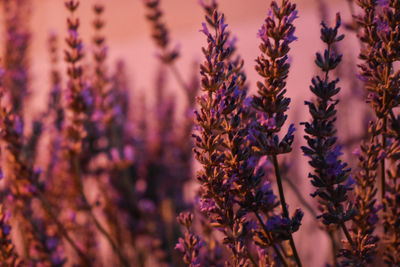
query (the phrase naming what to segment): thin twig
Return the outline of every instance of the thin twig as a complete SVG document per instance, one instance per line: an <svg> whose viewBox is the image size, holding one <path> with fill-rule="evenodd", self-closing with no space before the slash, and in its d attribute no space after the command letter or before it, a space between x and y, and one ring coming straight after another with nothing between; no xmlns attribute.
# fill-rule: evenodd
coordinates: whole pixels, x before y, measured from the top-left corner
<svg viewBox="0 0 400 267"><path fill-rule="evenodd" d="M342 223L341 221L340 225L343 230L344 233L346 237L352 248L356 250L355 245L352 239L350 234L347 229L343 221Z"/></svg>
<svg viewBox="0 0 400 267"><path fill-rule="evenodd" d="M185 82L181 74L174 63L170 63L168 64L167 64L170 68L174 76L178 83L186 93L188 91L188 87Z"/></svg>
<svg viewBox="0 0 400 267"><path fill-rule="evenodd" d="M381 184L381 203L384 203L384 202L386 191L385 172L385 159L384 157L380 160L380 164L381 170L380 168ZM386 125L386 117L384 117L383 120L383 131L381 135L382 139L382 149L386 149ZM386 205L384 204L383 207L383 211L386 211Z"/></svg>
<svg viewBox="0 0 400 267"><path fill-rule="evenodd" d="M283 216L289 219L289 215L286 204L283 188L282 183L282 179L280 173L279 166L277 158L277 155L273 154L272 157L278 187L280 198L281 205L283 213ZM301 267L302 265L298 254L295 245L293 238L292 233L289 232L289 240L295 260L298 266Z"/></svg>

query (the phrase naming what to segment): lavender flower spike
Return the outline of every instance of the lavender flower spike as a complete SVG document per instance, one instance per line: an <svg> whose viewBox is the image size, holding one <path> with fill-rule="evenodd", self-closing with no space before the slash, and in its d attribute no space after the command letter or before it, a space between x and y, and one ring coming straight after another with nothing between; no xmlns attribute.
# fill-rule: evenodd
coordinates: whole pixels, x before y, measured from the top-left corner
<svg viewBox="0 0 400 267"><path fill-rule="evenodd" d="M198 131L194 134L196 147L194 151L196 158L204 167L197 177L201 184L201 196L202 210L210 220L211 225L223 233L224 238L223 242L228 246L233 255L232 264L236 266L244 266L250 263L257 264L247 244L252 241L250 223L247 218L246 214L255 212L257 213L261 207L257 201L261 201L256 195L260 196L261 184L260 174L254 172L255 165L251 160L251 152L247 143L247 122L245 118L244 103L247 91L245 83L246 78L242 70L243 62L240 58L232 61L232 55L235 49L229 35L224 19L224 15L218 12L215 5L204 6L206 13L206 20L213 30L208 30L208 26L204 23L202 32L207 36L207 47L203 49L205 60L201 67L201 84L204 94L197 99L201 109L195 112Z"/></svg>
<svg viewBox="0 0 400 267"><path fill-rule="evenodd" d="M336 121L336 107L338 100L331 99L338 94L341 89L337 87L338 79L332 80L329 79L329 71L334 70L341 60L342 55L335 55L332 50L333 45L343 39L344 35L338 35L338 30L341 24L340 15L337 13L335 26L331 28L322 23L321 34L321 40L328 46L323 55L317 52L315 63L324 73L323 77L317 76L312 79L312 85L310 89L317 98L314 102L304 102L308 107L312 118L311 122L304 122L306 135L304 136L307 141L307 146L302 146L303 154L310 158L309 164L313 167L314 172L309 174L313 186L317 188L312 196L318 199L322 213L318 218L322 218L325 225L329 225L334 224L342 228L352 249L356 249L353 240L345 226L345 222L351 220L356 215L356 210L348 198L348 191L352 190L352 179L349 174L350 170L339 158L341 154L341 147L335 143L337 140L334 122Z"/></svg>
<svg viewBox="0 0 400 267"><path fill-rule="evenodd" d="M186 228L185 235L185 239L179 238L178 242L174 248L184 254L183 258L185 263L189 265L189 267L198 267L202 266L199 256L199 251L204 244L204 242L196 235L191 233L191 227L194 217L192 213L187 212L183 212L179 214L177 219L179 223Z"/></svg>
<svg viewBox="0 0 400 267"><path fill-rule="evenodd" d="M267 155L271 157L274 167L278 186L283 218L287 222L280 224L283 231L287 231L284 236L289 240L293 255L297 265L301 267L301 262L296 249L292 234L293 232L297 231L298 227L285 227L291 224L298 220L299 225L303 214L300 210L296 210L294 218L290 220L288 209L286 204L278 162L277 155L290 152L294 136L294 128L292 124L285 136L280 141L278 135L287 118L286 111L288 110L290 99L285 96L286 91L285 87L290 65L288 62L288 53L290 49L289 45L297 38L294 36L295 28L292 23L297 16L296 5L291 3L289 0L284 0L281 7L273 0L267 19L258 34L262 41L259 47L262 53L256 60L257 64L256 69L260 76L264 78L264 82L257 82L258 89L257 94L253 99L252 106L256 110L258 119L251 129L251 138L254 140L253 145L253 151L259 155Z"/></svg>
<svg viewBox="0 0 400 267"><path fill-rule="evenodd" d="M162 21L163 17L163 13L160 6L160 0L143 0L145 7L147 11L146 18L151 25L152 29L152 37L155 42L157 47L162 51L158 56L163 63L168 64L172 64L179 56L179 49L176 47L172 49L170 47L169 31L168 30L165 23Z"/></svg>
<svg viewBox="0 0 400 267"><path fill-rule="evenodd" d="M355 176L356 181L355 192L355 205L359 213L354 217L352 229L352 236L357 248L356 250L350 250L353 254L347 252L345 262L347 265L358 266L364 266L373 263L374 257L377 252L377 248L379 237L374 233L378 219L378 212L380 208L377 204L377 192L376 183L377 171L381 158L385 156L383 150L380 149L378 138L376 136L376 125L372 122L370 122L369 131L370 136L366 141L361 144L359 152L355 154L359 157L359 170Z"/></svg>
<svg viewBox="0 0 400 267"><path fill-rule="evenodd" d="M400 87L400 72L396 65L400 58L400 33L398 24L400 13L400 5L398 1L389 0L385 1L359 1L355 1L364 13L356 19L363 30L359 40L365 45L359 56L363 63L359 65L361 75L365 83L365 89L370 92L368 101L371 105L376 117L375 125L378 129L374 133L378 139L383 155L380 159L380 194L383 207L384 243L384 261L390 266L400 266L400 234L399 219L400 201L399 165L398 152L400 148L400 118L397 112L400 103L399 99Z"/></svg>

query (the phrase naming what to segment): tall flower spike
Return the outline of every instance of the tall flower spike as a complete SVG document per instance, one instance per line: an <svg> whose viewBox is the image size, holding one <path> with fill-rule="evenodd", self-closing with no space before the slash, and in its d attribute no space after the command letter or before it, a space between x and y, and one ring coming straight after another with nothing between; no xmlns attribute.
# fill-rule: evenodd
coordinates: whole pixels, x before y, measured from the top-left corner
<svg viewBox="0 0 400 267"><path fill-rule="evenodd" d="M72 205L73 209L80 209L79 204L83 201L77 201L82 199L83 186L81 168L82 164L80 160L84 145L84 139L87 135L87 131L84 124L88 121L88 108L90 100L84 93L83 69L81 62L83 55L83 44L78 32L80 24L80 20L75 15L80 2L76 0L65 1L65 6L69 13L67 20L67 24L68 34L65 40L67 47L64 51L64 60L67 64L67 72L68 78L67 83L67 87L65 91L65 118L62 133L62 141L61 139L62 152L65 162L64 169L64 177L73 177L72 181L65 184L63 192L68 199L68 205Z"/></svg>
<svg viewBox="0 0 400 267"><path fill-rule="evenodd" d="M102 33L102 31L105 25L105 22L102 17L104 10L104 6L100 4L96 4L92 7L96 17L93 22L93 25L95 32L93 39L94 48L93 57L95 61L95 79L94 86L96 91L95 94L97 97L96 106L101 109L105 108L104 107L104 101L108 92L104 91L107 89L107 82L105 61L107 56L107 47L105 43L105 38Z"/></svg>
<svg viewBox="0 0 400 267"><path fill-rule="evenodd" d="M58 51L58 36L54 33L50 33L48 41L48 46L50 58L51 70L51 85L52 85L48 99L48 107L45 116L50 116L52 123L51 131L52 133L50 138L49 147L50 154L52 155L49 160L46 168L45 175L46 187L55 188L53 183L55 182L53 178L55 174L54 171L55 170L60 158L60 152L61 138L62 128L64 120L64 111L62 103L61 75L57 67L59 62ZM57 181L61 181L58 178Z"/></svg>
<svg viewBox="0 0 400 267"><path fill-rule="evenodd" d="M378 121L382 121L383 126L381 135L381 145L386 148L388 133L388 127L393 123L397 124L397 118L394 116L393 109L399 106L398 94L400 89L397 85L400 79L400 72L394 69L393 63L399 60L400 56L398 44L400 39L400 34L395 19L400 12L398 4L390 1L391 5L382 5L382 13L376 12L377 4L381 4L381 2L369 1L357 1L357 4L364 10L364 15L356 19L363 29L360 39L365 45L360 54L360 59L364 60L360 67L360 73L365 83L365 88L370 92L369 99ZM384 199L386 183L385 178L385 158L381 158L381 169L380 173L381 179L381 198Z"/></svg>
<svg viewBox="0 0 400 267"><path fill-rule="evenodd" d="M380 150L380 145L375 133L377 127L370 121L369 132L370 136L367 141L362 143L359 150L357 150L355 154L359 157L359 169L355 175L356 184L355 187L355 199L354 203L359 213L353 218L352 236L357 250L348 250L345 256L348 259L343 262L347 265L356 266L364 266L373 262L375 254L377 253L377 245L379 238L374 232L378 219L378 214L379 208L377 205L377 192L376 183L377 171L379 164L381 158L385 156L382 150ZM354 254L354 252L360 252L360 254ZM353 254L347 253L349 252L353 252Z"/></svg>
<svg viewBox="0 0 400 267"><path fill-rule="evenodd" d="M237 265L247 264L255 261L249 252L246 244L250 239L250 224L246 220L245 214L252 211L245 202L242 192L246 192L254 200L254 193L245 185L255 186L251 183L255 166L251 165L249 157L251 153L245 144L247 132L246 126L243 121L243 103L246 97L247 89L245 85L245 76L241 69L243 64L242 60L231 60L234 49L233 44L230 40L223 14L221 15L215 8L210 16L207 11L206 20L216 34L210 33L207 24L203 23L203 32L207 37L207 47L202 49L206 61L200 66L201 84L204 94L197 99L201 109L195 112L195 121L198 126L198 131L194 134L196 147L194 151L196 159L203 165L203 169L198 173L197 177L201 184L201 209L209 218L212 225L224 234L224 242L231 250L233 257L232 264ZM259 179L255 184L259 185Z"/></svg>
<svg viewBox="0 0 400 267"><path fill-rule="evenodd" d="M318 199L322 213L318 218L322 218L323 223L328 226L332 224L342 228L350 245L349 252L342 252L342 254L349 253L356 249L354 242L351 237L347 228L345 222L354 218L356 211L349 199L348 195L348 191L352 190L353 179L349 176L350 169L339 158L341 154L341 146L337 145L336 129L334 123L336 120L336 106L339 101L333 99L339 92L341 88L337 87L338 79L332 80L329 79L329 71L334 70L341 60L342 55L335 55L332 51L332 46L343 39L345 35L338 35L338 30L341 24L340 15L337 13L335 27L327 27L322 21L321 36L321 40L328 46L323 55L317 52L315 63L323 71L323 77L317 76L312 79L312 84L309 88L317 98L314 102L305 101L312 118L311 122L304 122L306 135L304 136L307 142L307 146L302 146L303 154L310 158L309 164L313 167L313 173L308 174L313 186L318 189L311 195Z"/></svg>
<svg viewBox="0 0 400 267"><path fill-rule="evenodd" d="M399 25L400 9L400 1L390 0L383 4L382 14L378 18L379 26L383 24L384 28L380 32L378 28L378 34L383 43L379 53L384 60L385 58L390 69L390 73L386 73L387 80L384 89L384 97L382 106L387 106L388 110L386 130L383 127L382 138L382 143L388 162L388 169L382 168L381 171L386 170L387 181L382 178L382 186L387 190L382 190L382 194L385 193L385 197L383 201L384 212L383 221L385 233L384 238L385 249L384 260L388 265L400 265L400 221L399 217L400 209L400 162L398 157L400 149L400 116L395 111L400 107L400 100L399 96L400 92L400 72L396 65L400 59L400 29ZM391 69L388 63L391 62ZM382 163L386 158L382 158Z"/></svg>
<svg viewBox="0 0 400 267"><path fill-rule="evenodd" d="M64 130L64 152L66 160L68 163L68 172L71 173L75 183L72 187L72 201L80 200L77 203L81 203L87 214L97 229L106 239L117 256L123 266L129 266L129 263L118 246L106 230L97 219L87 198L83 186L83 179L82 162L86 155L82 154L87 134L84 124L88 122L88 116L93 103L92 97L88 89L84 84L83 77L83 69L80 62L83 57L83 45L78 33L78 29L80 24L79 19L75 17L75 12L79 4L78 0L65 1L65 6L70 12L70 16L67 20L68 32L68 36L66 42L69 49L65 51L65 60L68 64L67 71L69 78L67 92L67 107L66 126Z"/></svg>
<svg viewBox="0 0 400 267"><path fill-rule="evenodd" d="M161 60L165 63L171 63L176 60L179 56L179 52L177 48L172 49L168 46L170 46L169 33L167 28L165 24L162 20L163 13L160 7L160 0L143 0L148 12L146 16L147 20L150 22L152 29L152 36L157 46L161 49L161 53L159 56Z"/></svg>
<svg viewBox="0 0 400 267"><path fill-rule="evenodd" d="M192 83L191 85L185 81L175 63L180 54L178 45L171 49L169 37L169 32L164 22L162 21L163 13L160 7L160 0L143 0L148 12L146 16L147 19L151 25L152 29L152 37L160 51L157 56L164 64L168 66L175 78L179 85L185 92L185 94L191 94L191 91L197 91L199 87L196 84L194 88Z"/></svg>
<svg viewBox="0 0 400 267"><path fill-rule="evenodd" d="M284 0L281 7L274 0L271 4L268 16L258 33L258 36L262 41L259 47L262 53L256 60L256 70L260 76L264 78L264 82L257 82L258 90L252 101L252 105L256 112L257 120L253 125L251 131L251 135L253 142L253 149L257 154L270 156L274 166L275 174L278 186L283 218L287 223L273 225L292 225L293 221L301 220L302 212L297 210L293 219L290 219L283 190L277 155L290 152L294 136L294 129L293 124L289 127L288 131L281 141L278 135L287 118L286 111L288 110L290 99L285 96L286 91L285 87L290 65L288 62L288 53L290 49L289 45L297 39L294 35L295 29L293 22L297 17L296 5L291 3L289 0ZM299 257L293 240L292 233L297 231L298 227L284 227L280 230L286 231L285 236L289 241L297 265L301 267L301 262Z"/></svg>
<svg viewBox="0 0 400 267"><path fill-rule="evenodd" d="M197 267L204 266L206 263L202 262L199 256L199 252L202 246L204 246L204 242L200 238L200 237L192 233L191 232L191 227L194 217L192 213L186 212L181 212L177 218L177 222L186 228L185 235L184 239L180 238L175 248L177 250L184 254L183 258L185 263L189 265L189 267Z"/></svg>
<svg viewBox="0 0 400 267"><path fill-rule="evenodd" d="M399 179L399 161L396 155L400 149L400 117L394 113L400 103L399 95L400 71L396 68L395 63L400 60L400 32L398 24L400 13L400 5L398 1L365 1L357 0L364 13L356 19L363 31L359 38L365 45L360 54L360 58L363 62L360 66L360 73L365 85L365 89L370 92L368 99L375 113L377 130L375 133L380 140L381 150L385 152L380 159L380 193L383 206L384 242L385 248L384 259L387 264L396 266L400 264L400 231L398 225L398 212L400 208Z"/></svg>
<svg viewBox="0 0 400 267"><path fill-rule="evenodd" d="M54 128L59 132L61 132L64 118L64 112L61 101L62 96L61 89L61 75L57 67L59 62L58 53L58 37L56 33L51 33L48 40L48 45L50 54L51 66L51 82L52 86L49 98L48 107L48 112L53 112L55 117L54 120Z"/></svg>
<svg viewBox="0 0 400 267"><path fill-rule="evenodd" d="M65 133L67 141L66 148L66 152L70 155L78 156L82 149L82 141L86 134L84 127L84 121L86 117L85 111L87 110L88 103L84 93L84 86L82 76L82 67L80 62L83 57L83 48L82 41L79 36L78 31L80 23L79 19L74 17L74 13L77 9L80 1L72 0L65 2L66 7L70 12L70 16L67 20L68 32L68 37L65 39L69 50L65 50L65 60L68 64L67 73L69 77L67 92L67 101L66 126Z"/></svg>
<svg viewBox="0 0 400 267"><path fill-rule="evenodd" d="M4 54L2 58L5 70L4 77L4 85L10 95L13 112L19 116L22 116L25 98L28 94L28 81L29 83L28 70L29 65L28 58L28 52L30 40L30 34L28 30L28 26L30 14L30 1L22 0L5 0L3 3L5 18L5 29L7 33L6 38Z"/></svg>

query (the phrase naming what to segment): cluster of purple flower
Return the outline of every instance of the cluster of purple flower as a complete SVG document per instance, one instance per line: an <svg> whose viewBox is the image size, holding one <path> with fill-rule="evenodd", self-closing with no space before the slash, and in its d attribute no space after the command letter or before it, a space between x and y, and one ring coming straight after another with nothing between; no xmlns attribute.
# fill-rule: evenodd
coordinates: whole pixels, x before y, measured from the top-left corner
<svg viewBox="0 0 400 267"><path fill-rule="evenodd" d="M201 184L200 195L200 211L207 216L209 224L224 235L223 243L230 249L233 257L227 264L236 266L281 264L285 266L302 265L292 235L300 228L303 212L298 209L290 218L277 155L291 152L295 129L292 123L281 141L278 135L287 118L285 114L291 100L286 97L285 81L289 72L288 54L291 42L296 40L293 23L297 16L296 6L289 1L282 1L281 7L273 0L265 23L259 32L261 56L256 59L256 70L264 80L257 83L258 93L249 101L245 91L237 82L238 69L231 66L231 55L234 50L223 16L218 10L215 0L211 5L205 5L206 20L214 30L210 31L205 23L201 31L207 36L207 47L202 49L206 59L201 68L203 95L199 97L199 109L196 113L198 130L194 136L196 141L195 156L204 168L197 176ZM398 265L398 253L394 251L399 248L398 235L398 167L395 156L398 150L399 123L394 111L398 104L398 75L393 65L398 59L398 20L397 13L400 6L398 1L356 1L366 14L355 18L358 30L364 29L359 38L365 45L359 57L367 63L360 65L362 79L365 83L365 88L371 92L369 98L378 119L369 123L368 138L362 143L359 155L359 166L352 179L352 171L338 158L342 155L341 148L337 143L335 123L339 79L330 79L329 74L340 64L342 56L336 53L336 44L345 37L337 34L342 21L338 13L334 27L329 27L322 23L321 40L328 46L323 54L317 53L315 62L324 75L312 79L311 91L317 98L314 102L305 101L313 120L304 123L307 145L302 147L304 155L310 159L309 163L313 170L309 175L312 185L317 188L311 196L318 199L321 220L332 240L333 262L334 266L362 266L379 262L383 259L390 266ZM269 177L254 168L262 155L267 157L273 165L282 209L281 215L275 214L276 198L268 183ZM383 220L384 257L378 252L379 238L375 231L380 215ZM376 198L377 190L376 177L379 164L381 169L381 204ZM335 236L340 235L338 229L342 230L346 239L342 248L337 245ZM188 246L178 245L180 251L187 253ZM260 184L268 185L266 192L261 189ZM385 159L390 159L390 168L385 163ZM287 239L290 247L282 246ZM204 242L202 249L210 244ZM390 184L384 179L389 176ZM202 265L208 265L205 258ZM245 77L242 71L239 77ZM379 215L382 205L383 213Z"/></svg>
<svg viewBox="0 0 400 267"><path fill-rule="evenodd" d="M104 33L104 5L93 5L93 49L86 48L80 36L79 0L65 0L65 6L68 12L65 60L67 84L64 88L58 66L58 36L53 33L49 39L51 86L47 109L38 116L27 116L26 106L30 92L28 54L31 35L26 18L30 13L32 2L28 0L5 0L0 3L4 7L6 36L0 78L0 123L1 161L0 248L0 266L193 266L309 266L301 240L293 238L302 228L304 213L300 208L292 209L287 202L288 194L283 182L288 174L283 161L287 153L292 153L295 130L294 123L287 124L291 99L287 96L291 44L296 41L295 24L298 14L294 0L272 1L265 21L258 32L260 54L256 59L255 69L260 78L255 95L250 95L242 58L238 55L236 43L216 0L199 1L206 17L200 31L206 38L199 78L197 63L192 77L185 79L177 67L181 51L172 47L160 0L143 0L153 40L157 46L160 68L155 77L155 96L154 113L148 112L143 99L139 99L133 119L130 113L129 90L122 60L117 64L112 75L107 65L108 49ZM400 74L396 64L400 59L400 0L354 0L363 14L353 17L352 30L357 31L361 45L359 70L374 116L365 129L366 137L354 154L359 163L352 170L342 158L343 153L337 134L339 79L331 77L342 60L337 44L345 37L340 34L341 19L339 13L332 28L322 22L320 39L327 46L323 53L316 53L315 63L321 72L312 79L310 89L315 99L304 101L311 117L303 122L306 142L301 148L310 168L309 179L314 189L311 196L318 201L318 212L306 203L320 226L331 238L333 260L327 266L370 266L385 263L389 266L400 266L400 118L398 114ZM167 70L171 73L187 97L183 122L177 122L175 97L165 92ZM184 199L184 188L194 181L192 155L201 166L195 177L200 186L195 199L187 204ZM82 63L87 54L93 55L88 65ZM100 257L98 250L107 250L105 257ZM340 246L336 240L345 237Z"/></svg>

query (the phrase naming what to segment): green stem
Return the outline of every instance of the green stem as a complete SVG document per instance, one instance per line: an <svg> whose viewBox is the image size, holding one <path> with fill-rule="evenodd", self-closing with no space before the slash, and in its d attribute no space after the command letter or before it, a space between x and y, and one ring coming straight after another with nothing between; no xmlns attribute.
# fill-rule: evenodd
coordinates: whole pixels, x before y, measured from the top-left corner
<svg viewBox="0 0 400 267"><path fill-rule="evenodd" d="M285 199L282 183L282 179L280 173L279 166L277 158L277 155L273 154L272 157L277 182L278 186L279 193L283 216L290 220L288 211ZM293 238L292 233L289 232L289 240L292 251L296 262L299 267L302 267L302 265L298 254L296 248Z"/></svg>

